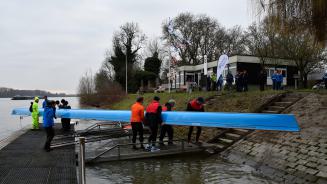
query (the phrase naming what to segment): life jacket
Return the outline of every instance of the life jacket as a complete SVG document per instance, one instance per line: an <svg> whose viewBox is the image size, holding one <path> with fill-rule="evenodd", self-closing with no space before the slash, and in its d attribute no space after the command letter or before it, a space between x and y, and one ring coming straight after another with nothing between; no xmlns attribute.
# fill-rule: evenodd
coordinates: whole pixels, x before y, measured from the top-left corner
<svg viewBox="0 0 327 184"><path fill-rule="evenodd" d="M146 111L148 113L157 113L158 108L160 105L161 104L157 101L154 100L147 106Z"/></svg>
<svg viewBox="0 0 327 184"><path fill-rule="evenodd" d="M197 110L201 110L203 107L203 105L196 102L198 101L195 99L191 101L190 104L192 108L192 109Z"/></svg>

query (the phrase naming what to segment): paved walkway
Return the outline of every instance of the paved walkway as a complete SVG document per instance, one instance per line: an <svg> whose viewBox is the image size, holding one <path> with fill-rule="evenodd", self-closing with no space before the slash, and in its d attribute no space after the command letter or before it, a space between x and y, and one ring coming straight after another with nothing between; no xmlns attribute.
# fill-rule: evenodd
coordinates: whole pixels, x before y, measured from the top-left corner
<svg viewBox="0 0 327 184"><path fill-rule="evenodd" d="M20 184L30 183L37 184L58 183L66 184L72 184L77 183L75 152L74 146L57 149L55 149L50 152L44 152L43 147L45 140L45 131L32 131L30 130L9 144L0 151L0 183L3 184L15 183ZM57 128L55 129L56 134L61 134L61 131Z"/></svg>

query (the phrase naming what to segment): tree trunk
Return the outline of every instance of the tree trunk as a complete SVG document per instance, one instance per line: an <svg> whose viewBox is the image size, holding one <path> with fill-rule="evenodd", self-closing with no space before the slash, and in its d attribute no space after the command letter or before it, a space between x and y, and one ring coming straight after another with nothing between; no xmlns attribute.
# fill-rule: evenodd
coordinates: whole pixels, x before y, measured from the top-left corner
<svg viewBox="0 0 327 184"><path fill-rule="evenodd" d="M307 80L308 74L303 74L303 88L307 88Z"/></svg>
<svg viewBox="0 0 327 184"><path fill-rule="evenodd" d="M304 71L299 71L299 87L302 88L306 88L307 76L302 72Z"/></svg>

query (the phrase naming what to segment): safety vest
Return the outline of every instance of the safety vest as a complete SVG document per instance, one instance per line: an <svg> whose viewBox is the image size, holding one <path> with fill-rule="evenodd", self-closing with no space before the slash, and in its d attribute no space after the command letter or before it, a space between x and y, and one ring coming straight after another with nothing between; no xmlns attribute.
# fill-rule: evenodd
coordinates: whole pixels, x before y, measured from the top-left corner
<svg viewBox="0 0 327 184"><path fill-rule="evenodd" d="M157 113L158 108L160 105L161 104L157 101L154 100L147 106L146 111L148 113Z"/></svg>

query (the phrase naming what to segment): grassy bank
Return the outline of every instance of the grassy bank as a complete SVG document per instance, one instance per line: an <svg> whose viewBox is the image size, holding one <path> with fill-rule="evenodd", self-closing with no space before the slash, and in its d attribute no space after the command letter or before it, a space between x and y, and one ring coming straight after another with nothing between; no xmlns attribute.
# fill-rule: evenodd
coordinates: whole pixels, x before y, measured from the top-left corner
<svg viewBox="0 0 327 184"><path fill-rule="evenodd" d="M251 112L262 104L266 99L271 97L276 94L284 92L285 91L279 91L267 90L262 92L257 90L250 90L252 91L239 93L240 92L232 92L224 91L220 96L216 96L214 100L212 105L206 105L206 111L213 112ZM147 93L142 96L145 98L144 106L147 106L152 100L154 96L159 96L163 105L166 102L170 99L174 99L176 102L176 110L181 111L186 109L187 102L191 100L200 96L207 98L211 97L218 94L217 92L211 92L192 92L191 94L187 93ZM129 94L126 98L114 104L103 106L106 108L117 110L125 110L130 109L131 105L135 102L135 99L139 96L136 94Z"/></svg>
<svg viewBox="0 0 327 184"><path fill-rule="evenodd" d="M192 92L191 94L187 93L177 93L173 92L175 93L147 93L143 95L144 99L145 99L144 104L144 106L147 106L152 100L154 96L159 96L161 100L160 99L161 104L166 102L170 99L174 99L176 102L176 110L185 110L187 102L192 99L201 96L205 98L212 96L218 92ZM139 95L135 94L129 94L126 98L119 102L111 105L105 106L107 108L118 110L125 110L130 109L131 106Z"/></svg>

